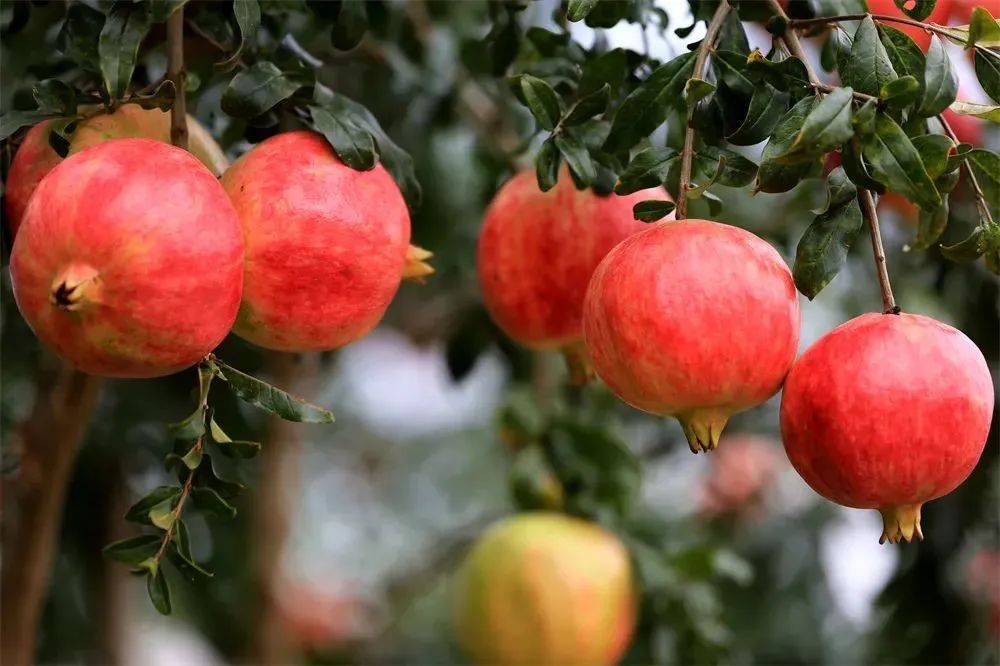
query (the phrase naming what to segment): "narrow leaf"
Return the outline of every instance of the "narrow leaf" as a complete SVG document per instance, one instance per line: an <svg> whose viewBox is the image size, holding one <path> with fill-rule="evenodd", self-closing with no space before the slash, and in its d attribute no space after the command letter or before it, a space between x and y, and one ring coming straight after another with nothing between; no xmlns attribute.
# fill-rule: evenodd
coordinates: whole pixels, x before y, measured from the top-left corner
<svg viewBox="0 0 1000 666"><path fill-rule="evenodd" d="M300 83L291 79L274 64L267 61L259 61L248 69L240 72L235 75L221 97L221 108L228 115L239 118L252 118L263 114L280 102L290 97L301 87Z"/></svg>
<svg viewBox="0 0 1000 666"><path fill-rule="evenodd" d="M1000 56L991 52L985 53L977 49L974 53L974 64L976 75L981 85L988 96L995 102L1000 104Z"/></svg>
<svg viewBox="0 0 1000 666"><path fill-rule="evenodd" d="M153 557L159 550L161 539L160 535L147 534L118 541L108 545L102 551L105 556L111 559L131 565L137 565L148 558Z"/></svg>
<svg viewBox="0 0 1000 666"><path fill-rule="evenodd" d="M570 0L567 9L567 19L572 22L577 22L583 20L595 7L600 0Z"/></svg>
<svg viewBox="0 0 1000 666"><path fill-rule="evenodd" d="M536 159L536 175L538 186L543 192L547 192L555 186L558 180L559 169L562 161L562 155L555 143L553 138L549 137L542 145Z"/></svg>
<svg viewBox="0 0 1000 666"><path fill-rule="evenodd" d="M816 217L803 235L797 247L793 271L793 277L798 290L811 300L837 275L846 260L847 255L863 224L863 218L856 197L856 188L848 179L843 169L839 167L830 174L828 182L830 203L826 211Z"/></svg>
<svg viewBox="0 0 1000 666"><path fill-rule="evenodd" d="M644 222L651 222L656 221L665 217L674 211L675 205L673 202L660 200L647 200L636 203L633 207L633 211L634 219Z"/></svg>
<svg viewBox="0 0 1000 666"><path fill-rule="evenodd" d="M148 32L151 25L151 19L147 6L131 2L119 1L112 5L100 34L98 47L100 66L105 89L112 100L121 99L127 91L133 73L140 44Z"/></svg>
<svg viewBox="0 0 1000 666"><path fill-rule="evenodd" d="M587 120L604 112L610 100L610 85L604 84L601 88L579 99L570 109L565 115L561 123L565 126L570 126L577 125Z"/></svg>
<svg viewBox="0 0 1000 666"><path fill-rule="evenodd" d="M932 36L930 47L926 61L924 94L918 110L919 114L925 117L936 115L948 107L956 99L958 84L952 65L941 40L936 36Z"/></svg>
<svg viewBox="0 0 1000 666"><path fill-rule="evenodd" d="M379 162L374 137L364 128L353 122L349 116L334 114L321 107L310 105L308 108L314 129L325 137L341 161L353 169L363 171L372 169Z"/></svg>
<svg viewBox="0 0 1000 666"><path fill-rule="evenodd" d="M561 110L558 96L553 88L543 80L525 73L520 80L521 89L529 109L541 128L552 131L558 122L561 114Z"/></svg>
<svg viewBox="0 0 1000 666"><path fill-rule="evenodd" d="M164 615L169 615L171 612L171 597L169 587L161 567L154 573L147 574L147 590L150 600L157 611Z"/></svg>
<svg viewBox="0 0 1000 666"><path fill-rule="evenodd" d="M220 496L216 491L211 488L205 487L194 488L191 492L191 498L197 508L222 518L231 519L236 516L236 511L235 507Z"/></svg>
<svg viewBox="0 0 1000 666"><path fill-rule="evenodd" d="M863 155L872 168L872 176L891 190L899 193L925 210L932 210L941 205L941 199L916 149L910 139L893 119L883 114L877 114L875 133L862 140Z"/></svg>
<svg viewBox="0 0 1000 666"><path fill-rule="evenodd" d="M861 21L853 39L850 58L847 64L847 77L850 85L859 92L877 96L884 84L898 77L884 47L879 38L872 18L868 16Z"/></svg>
<svg viewBox="0 0 1000 666"><path fill-rule="evenodd" d="M680 160L680 154L672 148L648 148L638 153L631 161L621 175L613 190L619 195L626 195L640 190L658 186L663 184L667 181L670 168Z"/></svg>
<svg viewBox="0 0 1000 666"><path fill-rule="evenodd" d="M217 361L221 371L220 376L240 399L252 405L290 421L314 423L330 423L334 421L334 415L327 410L312 404L238 370L224 363Z"/></svg>
<svg viewBox="0 0 1000 666"><path fill-rule="evenodd" d="M582 189L589 187L596 177L596 171L595 166L585 146L576 138L566 134L557 134L554 138L557 147L565 159L577 188Z"/></svg>
<svg viewBox="0 0 1000 666"><path fill-rule="evenodd" d="M785 93L778 92L774 87L767 83L763 83L755 88L746 116L740 126L725 139L731 144L745 146L758 144L768 138L776 125L788 108L789 96Z"/></svg>
<svg viewBox="0 0 1000 666"><path fill-rule="evenodd" d="M239 42L236 49L230 57L215 66L220 69L228 70L235 66L247 45L256 33L261 21L261 13L258 0L233 0L233 12L240 34Z"/></svg>
<svg viewBox="0 0 1000 666"><path fill-rule="evenodd" d="M775 127L771 137L763 151L757 179L757 190L772 193L788 191L805 178L819 174L822 168L822 159L818 157L805 157L800 161L789 163L782 163L775 158L789 150L806 118L818 102L814 97L810 96L802 99L785 114Z"/></svg>
<svg viewBox="0 0 1000 666"><path fill-rule="evenodd" d="M951 104L950 109L960 115L967 115L985 119L996 123L1000 123L1000 105L994 105L978 104L958 101Z"/></svg>

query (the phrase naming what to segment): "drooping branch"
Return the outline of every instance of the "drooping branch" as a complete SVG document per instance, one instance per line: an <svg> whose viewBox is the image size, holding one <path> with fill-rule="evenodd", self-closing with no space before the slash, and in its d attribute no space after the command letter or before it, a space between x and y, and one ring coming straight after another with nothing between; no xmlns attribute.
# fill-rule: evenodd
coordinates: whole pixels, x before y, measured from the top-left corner
<svg viewBox="0 0 1000 666"><path fill-rule="evenodd" d="M685 219L687 210L687 195L691 185L691 175L694 152L694 143L695 133L692 124L694 105L688 107L684 146L682 152L682 158L677 207L675 216L677 220ZM692 78L700 78L705 67L709 53L712 48L727 15L731 8L727 0L722 0L708 25L706 33L699 47L692 72Z"/></svg>
<svg viewBox="0 0 1000 666"><path fill-rule="evenodd" d="M855 14L807 19L789 19L788 24L791 29L803 29L818 25L827 25L850 21L858 21L870 16L873 20L885 22L904 24L920 28L928 32L932 32L942 36L954 38L954 34L946 27L920 21L904 17L879 14L860 13Z"/></svg>
<svg viewBox="0 0 1000 666"><path fill-rule="evenodd" d="M988 223L992 223L993 221L986 197L974 172L967 162L963 162L971 184L976 196L976 201L982 217ZM957 137L950 125L942 115L938 115L937 118L947 136L957 143L959 142Z"/></svg>
<svg viewBox="0 0 1000 666"><path fill-rule="evenodd" d="M174 10L169 17L167 23L168 59L168 69L167 76L174 86L174 100L171 109L171 143L175 146L188 150L188 135L186 105L186 71L184 67L184 8L182 4Z"/></svg>

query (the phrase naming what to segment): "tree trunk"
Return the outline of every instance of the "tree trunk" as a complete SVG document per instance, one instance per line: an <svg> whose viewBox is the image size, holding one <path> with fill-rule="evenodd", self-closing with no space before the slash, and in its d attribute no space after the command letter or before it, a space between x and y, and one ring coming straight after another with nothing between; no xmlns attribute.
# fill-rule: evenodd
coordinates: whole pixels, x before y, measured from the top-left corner
<svg viewBox="0 0 1000 666"><path fill-rule="evenodd" d="M76 456L92 411L96 404L102 380L76 371L66 364L61 363L56 370L43 375L30 417L14 435L16 440L5 448L8 456L12 448L21 454L20 466L15 479L4 479L3 564L0 580L0 603L2 607L2 627L0 631L0 660L6 666L25 666L33 661L39 619L47 596L54 551L57 544L65 498Z"/></svg>

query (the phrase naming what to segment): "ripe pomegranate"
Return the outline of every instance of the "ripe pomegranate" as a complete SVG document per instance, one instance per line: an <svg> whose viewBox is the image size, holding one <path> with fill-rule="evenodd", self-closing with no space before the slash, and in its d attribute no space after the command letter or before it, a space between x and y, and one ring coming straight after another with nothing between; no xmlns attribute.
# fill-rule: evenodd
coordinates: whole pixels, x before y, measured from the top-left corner
<svg viewBox="0 0 1000 666"><path fill-rule="evenodd" d="M931 39L931 35L919 27L895 22L888 22L892 27L902 31L909 35L924 52L928 50ZM866 0L870 14L886 15L903 18L909 18L895 4L894 0ZM922 22L948 25L949 16L952 12L952 0L937 0L931 14Z"/></svg>
<svg viewBox="0 0 1000 666"><path fill-rule="evenodd" d="M984 448L993 410L994 392L988 367L980 350L958 330L921 315L864 314L836 328L811 346L794 365L784 387L781 408L781 429L786 451L794 467L813 489L830 500L849 507L879 509L885 524L880 542L921 537L920 505L951 492L971 473Z"/></svg>
<svg viewBox="0 0 1000 666"><path fill-rule="evenodd" d="M242 223L246 242L246 267L243 299L234 332L261 347L285 351L327 350L337 348L364 336L379 322L404 277L427 275L432 270L423 261L430 253L409 245L410 221L407 207L395 182L381 164L368 171L356 171L341 163L322 136L304 130L272 136L241 157L224 174L221 182L230 196Z"/></svg>
<svg viewBox="0 0 1000 666"><path fill-rule="evenodd" d="M459 642L474 662L485 664L614 664L620 659L630 643L635 624L635 600L630 561L626 549L616 537L595 524L557 513L524 513L497 524L479 538L458 573L454 603L454 621Z"/></svg>
<svg viewBox="0 0 1000 666"><path fill-rule="evenodd" d="M124 139L108 142L66 158L42 180L29 204L12 250L10 267L16 301L25 319L41 340L86 373L122 377L150 377L170 374L197 362L222 341L233 323L240 300L243 264L243 243L235 211L215 177L189 153L161 142L145 139Z"/></svg>
<svg viewBox="0 0 1000 666"><path fill-rule="evenodd" d="M6 184L6 210L12 234L16 233L31 195L42 178L63 159L49 145L50 121L44 121L29 129L13 159ZM124 104L111 114L99 114L81 122L71 137L69 151L71 155L108 140L123 138L150 138L170 143L170 113L156 109L145 109L135 104ZM207 130L194 118L188 115L189 150L218 177L227 168L228 163L224 154Z"/></svg>
<svg viewBox="0 0 1000 666"><path fill-rule="evenodd" d="M578 369L574 362L585 363L585 357L581 358L582 312L586 287L594 270L602 258L623 239L645 228L645 224L634 219L632 208L637 202L648 199L667 199L663 188L646 190L623 196L599 196L588 190L577 191L565 167L555 187L545 193L539 190L534 171L524 171L511 178L499 191L488 208L479 240L477 265L485 303L493 319L508 336L526 347L537 349L562 348L572 356L571 370Z"/></svg>
<svg viewBox="0 0 1000 666"><path fill-rule="evenodd" d="M730 415L764 402L778 390L795 356L799 329L799 308L793 278L781 257L768 243L743 229L704 220L690 219L658 224L623 241L606 256L592 276L584 307L584 330L586 345L598 374L623 401L650 413L675 416L681 423L692 452L713 450Z"/></svg>
<svg viewBox="0 0 1000 666"><path fill-rule="evenodd" d="M769 437L750 435L727 436L725 443L712 458L711 471L700 490L700 515L709 518L732 516L738 518L752 518L762 510L767 494L781 467L780 445Z"/></svg>

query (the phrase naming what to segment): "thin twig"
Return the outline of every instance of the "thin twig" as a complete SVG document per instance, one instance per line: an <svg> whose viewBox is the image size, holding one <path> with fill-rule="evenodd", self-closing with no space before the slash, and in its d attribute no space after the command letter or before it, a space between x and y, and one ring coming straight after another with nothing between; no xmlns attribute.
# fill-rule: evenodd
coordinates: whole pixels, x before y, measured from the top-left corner
<svg viewBox="0 0 1000 666"><path fill-rule="evenodd" d="M172 519L170 522L170 529L165 530L158 550L153 559L158 565L162 559L171 540L173 539L174 527L182 514L186 500L190 494L192 487L196 470L190 469L181 491L178 501L172 512ZM198 437L192 449L200 452L202 448L202 437Z"/></svg>
<svg viewBox="0 0 1000 666"><path fill-rule="evenodd" d="M188 135L186 111L186 72L184 68L184 9L183 5L176 8L167 20L168 62L167 76L172 81L174 89L174 99L171 109L171 143L175 146L188 150Z"/></svg>
<svg viewBox="0 0 1000 666"><path fill-rule="evenodd" d="M993 221L986 198L976 176L966 160L963 163L976 196L977 204L983 218L988 223L992 223ZM958 138L943 115L938 115L937 118L947 136L957 143L959 143Z"/></svg>
<svg viewBox="0 0 1000 666"><path fill-rule="evenodd" d="M684 146L682 152L682 158L679 188L679 199L677 203L675 218L679 220L685 219L687 210L687 195L690 188L694 148L695 131L692 125L694 105L688 107ZM729 0L722 0L708 25L706 34L699 47L692 73L692 79L700 78L715 40L730 9Z"/></svg>

